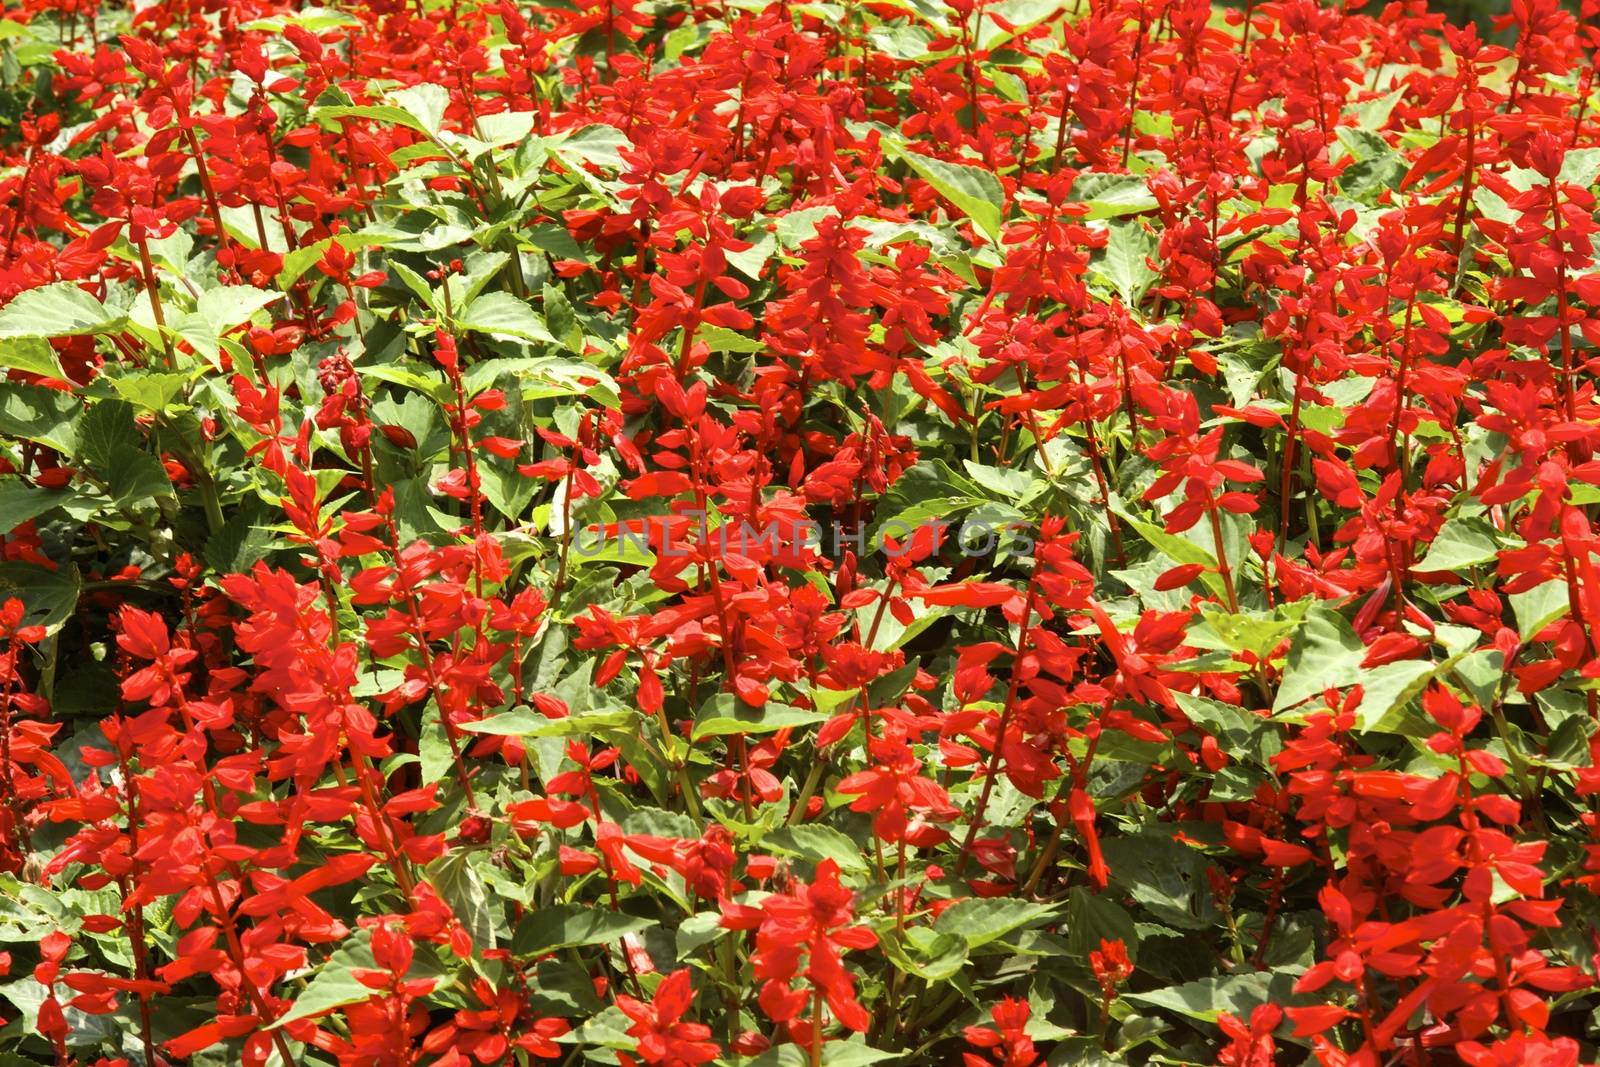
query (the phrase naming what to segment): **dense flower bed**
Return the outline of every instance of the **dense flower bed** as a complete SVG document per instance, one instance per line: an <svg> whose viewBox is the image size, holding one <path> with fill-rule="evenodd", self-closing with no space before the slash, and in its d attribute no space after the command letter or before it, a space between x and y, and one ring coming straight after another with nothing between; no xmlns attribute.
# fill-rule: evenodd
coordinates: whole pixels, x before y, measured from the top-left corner
<svg viewBox="0 0 1600 1067"><path fill-rule="evenodd" d="M0 805L0 1064L486 1065L1279 1064L1564 1067L1596 1058L1600 639L1597 183L1600 179L1600 3L1514 0L1487 40L1409 2L1367 12L1292 0L1222 10L1194 0L573 0L353 0L331 8L261 0L174 0L126 9L84 0L8 0L0 31Z"/></svg>

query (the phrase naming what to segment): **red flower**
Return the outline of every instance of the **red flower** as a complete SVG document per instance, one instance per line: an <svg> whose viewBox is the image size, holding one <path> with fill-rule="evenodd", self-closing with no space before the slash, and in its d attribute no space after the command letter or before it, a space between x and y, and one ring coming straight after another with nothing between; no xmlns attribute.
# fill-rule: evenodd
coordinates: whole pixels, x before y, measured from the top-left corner
<svg viewBox="0 0 1600 1067"><path fill-rule="evenodd" d="M855 1031L866 1031L871 1019L856 997L854 979L841 963L841 952L874 947L878 939L868 926L851 925L853 894L839 882L839 867L831 858L819 864L811 884L798 883L787 892L766 897L757 912L724 906L722 925L735 929L757 928L756 945L752 957L755 979L761 983L759 1001L766 1014L775 1021L787 1024L796 1040L809 1045L823 1038L813 1025L824 1003L838 1022ZM810 988L793 989L794 981L803 980Z"/></svg>
<svg viewBox="0 0 1600 1067"><path fill-rule="evenodd" d="M658 985L651 1002L647 1004L626 995L616 997L617 1006L633 1023L627 1033L638 1040L637 1053L642 1063L667 1067L691 1067L714 1060L722 1052L716 1042L709 1040L712 1030L703 1024L681 1021L693 1002L689 970L673 972ZM624 1063L632 1065L633 1058L624 1052Z"/></svg>

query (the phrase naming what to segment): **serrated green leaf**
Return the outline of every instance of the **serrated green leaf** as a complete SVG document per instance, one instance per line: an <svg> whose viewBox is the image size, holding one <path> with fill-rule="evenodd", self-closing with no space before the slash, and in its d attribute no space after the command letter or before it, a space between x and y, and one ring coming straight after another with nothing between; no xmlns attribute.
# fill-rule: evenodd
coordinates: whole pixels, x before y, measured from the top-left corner
<svg viewBox="0 0 1600 1067"><path fill-rule="evenodd" d="M1056 916L1058 910L1055 905L1039 904L1015 898L968 898L957 902L941 912L934 924L935 932L962 937L971 949L1005 937L1014 931L1039 925Z"/></svg>
<svg viewBox="0 0 1600 1067"><path fill-rule="evenodd" d="M1221 1013L1226 1012L1247 1020L1255 1008L1265 1003L1281 1005L1301 1002L1293 993L1293 987L1300 971L1296 968L1279 968L1274 970L1202 979L1146 993L1124 993L1124 999L1176 1012L1189 1018L1213 1024Z"/></svg>
<svg viewBox="0 0 1600 1067"><path fill-rule="evenodd" d="M802 824L780 828L765 835L761 841L762 847L778 853L800 857L814 863L829 859L835 860L842 871L865 873L870 870L858 842L839 831L827 826L816 824Z"/></svg>
<svg viewBox="0 0 1600 1067"><path fill-rule="evenodd" d="M1435 536L1424 558L1414 565L1413 570L1420 572L1451 571L1482 565L1495 561L1501 548L1496 530L1484 519L1457 515L1448 519Z"/></svg>
<svg viewBox="0 0 1600 1067"><path fill-rule="evenodd" d="M456 321L461 328L500 338L556 343L556 339L550 332L543 319L532 306L509 293L494 292L482 295L457 314Z"/></svg>
<svg viewBox="0 0 1600 1067"><path fill-rule="evenodd" d="M576 130L554 147L556 153L575 162L592 164L605 169L620 170L626 165L620 150L631 146L631 141L623 131L609 125L595 124Z"/></svg>
<svg viewBox="0 0 1600 1067"><path fill-rule="evenodd" d="M112 388L123 398L145 412L150 413L161 413L175 400L189 380L189 375L177 372L139 371L108 379Z"/></svg>
<svg viewBox="0 0 1600 1067"><path fill-rule="evenodd" d="M8 382L0 392L0 433L25 440L37 441L68 455L76 454L77 446L77 423L82 413L81 401L72 394L40 386Z"/></svg>
<svg viewBox="0 0 1600 1067"><path fill-rule="evenodd" d="M475 953L496 947L496 907L482 878L470 863L472 853L456 849L435 861L427 867L427 879L472 937Z"/></svg>
<svg viewBox="0 0 1600 1067"><path fill-rule="evenodd" d="M12 369L43 376L51 379L66 380L66 375L51 345L41 338L16 338L0 346L0 369Z"/></svg>
<svg viewBox="0 0 1600 1067"><path fill-rule="evenodd" d="M1148 266L1147 259L1155 253L1156 246L1153 238L1137 220L1130 220L1111 227L1103 254L1095 270L1131 307L1138 304L1151 284L1159 275Z"/></svg>
<svg viewBox="0 0 1600 1067"><path fill-rule="evenodd" d="M0 479L0 534L14 531L23 524L74 498L74 494L70 491L49 489L28 485L15 478Z"/></svg>
<svg viewBox="0 0 1600 1067"><path fill-rule="evenodd" d="M1563 158L1558 180L1590 191L1600 179L1600 148L1569 149Z"/></svg>
<svg viewBox="0 0 1600 1067"><path fill-rule="evenodd" d="M462 728L471 732L501 736L542 737L568 737L632 727L639 722L639 712L626 708L583 712L557 719L550 719L530 707L520 707L479 721L462 724Z"/></svg>
<svg viewBox="0 0 1600 1067"><path fill-rule="evenodd" d="M20 625L36 625L53 628L66 621L76 610L82 583L76 567L62 567L54 570L31 563L0 562L0 602L13 597L21 600L26 610Z"/></svg>
<svg viewBox="0 0 1600 1067"><path fill-rule="evenodd" d="M244 573L266 556L273 546L274 540L270 532L255 525L242 513L236 512L226 518L223 526L208 538L203 550L205 561L218 573Z"/></svg>
<svg viewBox="0 0 1600 1067"><path fill-rule="evenodd" d="M985 234L991 241L998 242L1002 224L1005 199L1004 188L993 173L981 167L937 159L902 149L897 155L942 196L968 216L979 231Z"/></svg>
<svg viewBox="0 0 1600 1067"><path fill-rule="evenodd" d="M858 1037L854 1039L826 1041L822 1044L821 1067L868 1067L873 1064L900 1059L904 1054L877 1049L867 1045ZM808 1067L810 1061L805 1050L794 1043L777 1046L751 1059L739 1061L740 1067Z"/></svg>
<svg viewBox="0 0 1600 1067"><path fill-rule="evenodd" d="M1209 903L1209 887L1205 874L1208 863L1203 855L1168 833L1148 829L1138 833L1104 838L1102 848L1112 880L1159 921L1185 929L1205 929L1214 915Z"/></svg>
<svg viewBox="0 0 1600 1067"><path fill-rule="evenodd" d="M1134 175L1088 172L1079 175L1072 187L1072 199L1090 205L1085 218L1090 221L1141 213L1158 208L1158 202L1143 178Z"/></svg>
<svg viewBox="0 0 1600 1067"><path fill-rule="evenodd" d="M965 938L954 934L942 933L923 927L912 927L905 932L905 947L901 946L891 938L881 940L881 948L901 970L930 982L942 982L954 976L969 962L968 944Z"/></svg>
<svg viewBox="0 0 1600 1067"><path fill-rule="evenodd" d="M35 338L43 339L110 332L119 328L127 322L126 314L106 308L100 301L71 282L59 282L21 292L0 310L0 339Z"/></svg>
<svg viewBox="0 0 1600 1067"><path fill-rule="evenodd" d="M719 693L705 702L696 717L691 738L697 741L708 737L741 734L771 733L787 727L802 726L825 720L827 716L823 713L768 701L760 707L750 707L732 693Z"/></svg>
<svg viewBox="0 0 1600 1067"><path fill-rule="evenodd" d="M158 496L170 496L173 492L172 485L162 464L155 456L142 451L124 450L114 454L107 469L107 480L114 501L119 505L126 506L153 499Z"/></svg>
<svg viewBox="0 0 1600 1067"><path fill-rule="evenodd" d="M123 400L102 400L84 414L78 428L78 455L103 472L109 469L112 456L123 451L137 451L144 447L144 438L133 418L133 406Z"/></svg>
<svg viewBox="0 0 1600 1067"><path fill-rule="evenodd" d="M314 1018L342 1006L365 1002L375 991L355 979L355 971L376 969L377 965L370 946L371 932L363 929L357 931L318 968L308 985L295 996L288 1011L273 1022L267 1029L276 1029L301 1019ZM413 979L439 977L444 973L429 949L415 952L407 977Z"/></svg>
<svg viewBox="0 0 1600 1067"><path fill-rule="evenodd" d="M696 336L697 340L704 342L711 351L750 354L766 351L766 346L758 339L745 336L727 328L707 324L701 326Z"/></svg>
<svg viewBox="0 0 1600 1067"><path fill-rule="evenodd" d="M435 137L443 130L444 117L450 103L450 92L444 86L428 83L422 83L389 93L389 101L414 119L419 129Z"/></svg>
<svg viewBox="0 0 1600 1067"><path fill-rule="evenodd" d="M292 286L298 280L319 261L334 242L335 238L325 238L310 245L299 247L285 254L283 258L283 267L275 278L276 284L282 287Z"/></svg>
<svg viewBox="0 0 1600 1067"><path fill-rule="evenodd" d="M1341 615L1326 606L1319 604L1309 610L1291 645L1285 669L1273 706L1275 715L1329 689L1352 685L1361 680L1361 662L1366 654L1365 646Z"/></svg>
<svg viewBox="0 0 1600 1067"><path fill-rule="evenodd" d="M220 336L232 328L248 321L255 312L270 305L283 297L282 293L271 290L264 290L246 285L229 285L206 290L202 292L197 302L196 311Z"/></svg>
<svg viewBox="0 0 1600 1067"><path fill-rule="evenodd" d="M656 920L635 916L598 905L563 904L534 911L518 923L512 941L512 951L519 956L540 956L563 949L617 942L625 935L659 925Z"/></svg>

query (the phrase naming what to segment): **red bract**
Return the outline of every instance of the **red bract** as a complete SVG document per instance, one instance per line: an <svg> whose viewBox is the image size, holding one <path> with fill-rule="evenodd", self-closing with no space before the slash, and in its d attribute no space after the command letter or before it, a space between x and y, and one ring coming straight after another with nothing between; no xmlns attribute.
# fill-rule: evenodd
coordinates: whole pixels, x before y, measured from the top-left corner
<svg viewBox="0 0 1600 1067"><path fill-rule="evenodd" d="M850 1030L865 1031L871 1020L856 997L855 982L841 961L842 952L873 948L879 940L870 928L853 924L853 894L840 883L838 864L831 860L822 861L811 884L799 883L787 892L767 897L758 908L724 904L722 924L731 929L757 929L752 976L761 983L759 1000L763 1011L773 1020L787 1025L797 1041L818 1048L823 1040L823 1004L835 1019ZM806 983L801 989L792 987L796 979Z"/></svg>
<svg viewBox="0 0 1600 1067"><path fill-rule="evenodd" d="M689 1067L714 1060L721 1053L718 1044L709 1040L711 1029L701 1024L681 1021L692 1000L689 970L679 970L663 980L655 992L652 1003L646 1004L626 995L617 997L618 1008L635 1024L627 1032L639 1041L637 1050L640 1062L667 1067Z"/></svg>

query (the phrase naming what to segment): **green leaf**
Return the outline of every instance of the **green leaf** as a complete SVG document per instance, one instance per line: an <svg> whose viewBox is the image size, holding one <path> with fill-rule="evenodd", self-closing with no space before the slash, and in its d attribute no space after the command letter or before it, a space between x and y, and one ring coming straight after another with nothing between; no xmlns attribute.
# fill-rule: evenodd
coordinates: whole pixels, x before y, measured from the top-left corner
<svg viewBox="0 0 1600 1067"><path fill-rule="evenodd" d="M497 360L477 365L469 371L466 379L469 389L481 388L505 374L523 382L522 390L525 399L540 399L563 396L586 395L613 408L619 405L617 384L611 376L591 363L560 356L549 356ZM480 378L476 372L481 370L485 376Z"/></svg>
<svg viewBox="0 0 1600 1067"><path fill-rule="evenodd" d="M1346 196L1361 202L1370 202L1384 191L1397 188L1403 180L1407 169L1404 158L1392 149L1380 134L1373 132L1374 126L1359 129L1346 127L1338 130L1338 137L1352 159L1338 177L1339 186Z"/></svg>
<svg viewBox="0 0 1600 1067"><path fill-rule="evenodd" d="M457 325L465 329L500 338L556 343L556 339L549 331L542 317L527 303L508 293L495 292L482 295L456 315Z"/></svg>
<svg viewBox="0 0 1600 1067"><path fill-rule="evenodd" d="M475 132L481 133L483 139L471 138L473 144L487 147L500 146L532 140L539 141L531 136L538 116L533 111L509 111L476 116Z"/></svg>
<svg viewBox="0 0 1600 1067"><path fill-rule="evenodd" d="M475 951L494 948L496 944L496 910L482 878L469 862L472 853L457 849L434 861L427 869L428 880L472 937Z"/></svg>
<svg viewBox="0 0 1600 1067"><path fill-rule="evenodd" d="M778 243L787 248L795 248L815 236L818 223L824 218L839 213L837 207L830 205L802 208L785 213L776 220L773 232Z"/></svg>
<svg viewBox="0 0 1600 1067"><path fill-rule="evenodd" d="M153 499L158 496L172 496L173 489L165 469L156 457L146 452L131 450L122 450L113 455L107 469L107 479L113 499L118 505L125 506Z"/></svg>
<svg viewBox="0 0 1600 1067"><path fill-rule="evenodd" d="M407 88L391 94L392 104L357 106L344 105L318 106L311 108L310 117L317 121L347 118L361 118L410 129L431 139L436 139L441 130L444 113L449 103L448 90L436 85L424 84Z"/></svg>
<svg viewBox="0 0 1600 1067"><path fill-rule="evenodd" d="M882 551L885 536L893 536L903 542L909 532L940 520L947 521L988 502L979 497L937 497L918 501L886 518L872 533L872 546ZM955 537L956 527L946 527L945 536L952 541Z"/></svg>
<svg viewBox="0 0 1600 1067"><path fill-rule="evenodd" d="M510 260L509 254L500 252L475 252L467 256L462 273L449 275L441 285L441 289L449 294L451 306L464 308L477 299Z"/></svg>
<svg viewBox="0 0 1600 1067"><path fill-rule="evenodd" d="M1068 898L1068 909L1064 925L1068 942L1073 947L1075 957L1085 959L1090 951L1099 950L1101 940L1122 940L1132 961L1137 963L1138 949L1138 936L1134 919L1120 904L1083 886L1072 888Z"/></svg>
<svg viewBox="0 0 1600 1067"><path fill-rule="evenodd" d="M616 563L640 567L653 567L657 561L655 554L645 547L640 538L619 536L602 537L597 530L592 537L580 529L572 543L569 555L569 568L604 563Z"/></svg>
<svg viewBox="0 0 1600 1067"><path fill-rule="evenodd" d="M54 379L66 380L66 375L53 349L47 341L39 338L18 338L0 347L0 369L14 369Z"/></svg>
<svg viewBox="0 0 1600 1067"><path fill-rule="evenodd" d="M1524 755L1530 763L1564 773L1591 766L1590 736L1595 732L1595 723L1585 715L1574 715L1564 718L1551 732L1542 751L1525 751Z"/></svg>
<svg viewBox="0 0 1600 1067"><path fill-rule="evenodd" d="M1155 240L1137 220L1131 220L1110 228L1105 249L1096 269L1102 278L1111 285L1129 306L1137 305L1158 274L1147 265L1147 258L1155 254L1156 248Z"/></svg>
<svg viewBox="0 0 1600 1067"><path fill-rule="evenodd" d="M108 379L112 387L121 397L148 413L161 413L175 400L189 380L188 375L176 372L161 372L139 371Z"/></svg>
<svg viewBox="0 0 1600 1067"><path fill-rule="evenodd" d="M1101 844L1112 879L1159 921L1187 929L1204 929L1210 924L1209 889L1205 874L1208 863L1204 855L1166 833L1147 830L1136 834L1106 838Z"/></svg>
<svg viewBox="0 0 1600 1067"><path fill-rule="evenodd" d="M1191 626L1188 643L1195 647L1232 652L1248 651L1262 660L1286 637L1290 636L1301 624L1310 602L1300 601L1279 606L1270 612L1256 612L1230 613L1221 605L1203 603L1199 605L1201 619Z"/></svg>
<svg viewBox="0 0 1600 1067"><path fill-rule="evenodd" d="M1441 664L1428 660L1400 660L1365 671L1362 676L1363 698L1356 711L1356 727L1359 731L1393 733L1425 738L1436 731L1436 724L1418 715L1405 715L1409 703L1420 695L1430 681L1453 664L1458 657L1453 657Z"/></svg>
<svg viewBox="0 0 1600 1067"><path fill-rule="evenodd" d="M121 400L102 400L83 414L83 420L78 429L78 455L102 471L109 469L112 456L123 451L137 451L144 447L144 437L133 420L133 406Z"/></svg>
<svg viewBox="0 0 1600 1067"><path fill-rule="evenodd" d="M699 330L695 338L704 342L711 351L750 354L766 351L766 346L758 340L726 328L710 324L703 324Z"/></svg>
<svg viewBox="0 0 1600 1067"><path fill-rule="evenodd" d="M404 263L394 259L388 265L398 279L420 299L425 307L437 314L442 314L442 303L436 298L434 289L422 276Z"/></svg>
<svg viewBox="0 0 1600 1067"><path fill-rule="evenodd" d="M272 290L263 290L246 285L220 287L204 291L197 302L197 312L216 332L219 336L234 327L247 322L254 313L282 298L283 294Z"/></svg>
<svg viewBox="0 0 1600 1067"><path fill-rule="evenodd" d="M555 737L578 736L610 730L625 729L635 726L640 718L639 712L629 708L624 708L585 712L558 719L549 719L534 709L523 706L479 721L462 724L462 729L477 733L502 736L539 737Z"/></svg>
<svg viewBox="0 0 1600 1067"><path fill-rule="evenodd" d="M48 489L27 485L17 479L8 478L0 482L0 531L10 532L27 522L74 498L75 494L69 491Z"/></svg>
<svg viewBox="0 0 1600 1067"><path fill-rule="evenodd" d="M1039 925L1055 916L1058 910L1055 906L1034 903L1014 898L967 898L957 902L943 911L933 925L935 932L962 937L971 949L997 940L1014 931Z"/></svg>
<svg viewBox="0 0 1600 1067"><path fill-rule="evenodd" d="M1298 1002L1292 991L1299 972L1298 968L1279 968L1271 972L1261 971L1224 977L1206 978L1147 993L1125 993L1123 999L1173 1011L1201 1022L1215 1023L1221 1013L1226 1012L1247 1020L1254 1008L1265 1003L1284 1005Z"/></svg>
<svg viewBox="0 0 1600 1067"><path fill-rule="evenodd" d="M1200 576L1200 580L1219 599L1223 596L1224 588L1219 575L1215 572L1216 562L1211 550L1186 537L1168 533L1161 526L1144 521L1131 514L1119 503L1113 501L1111 509L1125 521L1144 540L1176 564L1200 564L1208 569ZM1205 537L1210 540L1209 533Z"/></svg>
<svg viewBox="0 0 1600 1067"><path fill-rule="evenodd" d="M658 925L657 921L598 906L565 904L534 911L517 924L511 949L517 956L540 956L563 949L616 942L624 935Z"/></svg>
<svg viewBox="0 0 1600 1067"><path fill-rule="evenodd" d="M721 911L712 910L695 914L682 921L677 929L675 937L675 949L680 959L686 959L702 947L719 939L728 932L721 924Z"/></svg>
<svg viewBox="0 0 1600 1067"><path fill-rule="evenodd" d="M334 242L334 238L325 238L310 245L297 248L285 254L283 258L283 267L274 280L279 286L290 287L318 262Z"/></svg>
<svg viewBox="0 0 1600 1067"><path fill-rule="evenodd" d="M995 175L984 168L936 159L901 149L897 155L939 193L968 216L976 227L993 241L998 242L1003 216L1005 198L1003 186Z"/></svg>
<svg viewBox="0 0 1600 1067"><path fill-rule="evenodd" d="M570 134L552 149L558 154L571 162L594 164L604 169L620 170L626 165L620 150L631 146L631 142L624 132L612 126L595 124L580 129Z"/></svg>
<svg viewBox="0 0 1600 1067"><path fill-rule="evenodd" d="M1445 522L1433 540L1425 557L1412 568L1419 572L1453 571L1497 561L1500 546L1497 532L1492 525L1479 517L1453 516Z"/></svg>
<svg viewBox="0 0 1600 1067"><path fill-rule="evenodd" d="M651 807L641 807L633 810L623 817L620 823L625 833L692 840L701 837L704 826L685 813L669 811Z"/></svg>
<svg viewBox="0 0 1600 1067"><path fill-rule="evenodd" d="M898 1059L906 1054L874 1049L858 1037L852 1039L827 1041L823 1043L821 1062L824 1067L868 1067L872 1064ZM806 1067L810 1062L806 1052L800 1046L791 1043L777 1046L753 1058L739 1061L739 1067Z"/></svg>
<svg viewBox="0 0 1600 1067"><path fill-rule="evenodd" d="M440 85L425 83L408 87L389 94L389 100L414 119L417 128L435 138L443 129L444 117L449 105L449 90Z"/></svg>
<svg viewBox="0 0 1600 1067"><path fill-rule="evenodd" d="M360 118L411 129L426 136L430 135L430 131L416 118L401 108L389 105L370 105L362 106L334 105L314 107L309 114L311 118L318 121L348 118Z"/></svg>
<svg viewBox="0 0 1600 1067"><path fill-rule="evenodd" d="M986 490L1006 500L1016 500L1027 494L1040 481L1031 471L985 465L969 460L963 460L963 467L972 478Z"/></svg>
<svg viewBox="0 0 1600 1067"><path fill-rule="evenodd" d="M0 339L65 337L109 332L119 328L127 321L125 314L108 309L97 299L70 282L59 282L20 293L0 310Z"/></svg>
<svg viewBox="0 0 1600 1067"><path fill-rule="evenodd" d="M374 378L412 390L441 401L446 400L450 394L450 387L438 372L419 369L419 364L413 362L407 365L384 363L359 367L357 372L363 376Z"/></svg>
<svg viewBox="0 0 1600 1067"><path fill-rule="evenodd" d="M954 934L940 933L925 927L913 927L906 931L904 947L889 937L881 941L882 949L901 970L930 982L940 982L949 979L968 963L968 947L965 939Z"/></svg>
<svg viewBox="0 0 1600 1067"><path fill-rule="evenodd" d="M1216 567L1216 561L1211 551L1188 539L1165 531L1162 527L1140 520L1119 511L1140 536L1152 546L1175 562L1181 564L1200 564L1210 567Z"/></svg>
<svg viewBox="0 0 1600 1067"><path fill-rule="evenodd" d="M1017 37L1046 19L1058 14L1061 9L1059 0L1001 0L984 8L985 14L979 36L979 47L985 50L993 49L1002 43Z"/></svg>
<svg viewBox="0 0 1600 1067"><path fill-rule="evenodd" d="M574 308L561 289L546 283L543 288L542 301L547 327L569 351L581 356L584 348L583 331Z"/></svg>
<svg viewBox="0 0 1600 1067"><path fill-rule="evenodd" d="M36 625L53 628L66 621L76 609L81 587L80 579L76 567L52 570L32 563L0 562L0 602L13 597L20 599L27 610L20 625Z"/></svg>
<svg viewBox="0 0 1600 1067"><path fill-rule="evenodd" d="M1275 715L1329 689L1350 686L1362 680L1360 665L1366 654L1365 646L1341 615L1319 603L1311 608L1292 642L1285 669L1273 706Z"/></svg>
<svg viewBox="0 0 1600 1067"><path fill-rule="evenodd" d="M843 871L865 873L870 869L856 840L833 828L817 824L801 824L781 828L765 835L761 840L762 847L778 853L800 857L816 863L832 858Z"/></svg>
<svg viewBox="0 0 1600 1067"><path fill-rule="evenodd" d="M1578 186L1585 189L1591 189L1600 178L1600 149L1595 148L1571 149L1565 154L1559 177L1560 181Z"/></svg>
<svg viewBox="0 0 1600 1067"><path fill-rule="evenodd" d="M1559 579L1552 579L1520 593L1509 594L1508 598L1516 618L1520 637L1525 641L1530 639L1552 620L1566 612L1569 607L1567 583Z"/></svg>
<svg viewBox="0 0 1600 1067"><path fill-rule="evenodd" d="M751 241L751 248L738 252L730 251L725 254L728 262L747 277L754 280L759 278L766 263L777 250L778 240L775 234L769 231L761 230L746 239Z"/></svg>
<svg viewBox="0 0 1600 1067"><path fill-rule="evenodd" d="M221 573L243 573L265 557L273 548L274 540L270 532L256 526L245 514L236 511L228 517L222 527L208 538L203 550L204 559L213 569Z"/></svg>
<svg viewBox="0 0 1600 1067"><path fill-rule="evenodd" d="M65 454L76 454L77 442L76 421L82 412L81 401L72 394L39 386L7 383L0 391L0 434L42 443Z"/></svg>
<svg viewBox="0 0 1600 1067"><path fill-rule="evenodd" d="M1132 175L1088 172L1079 175L1072 187L1072 199L1088 203L1089 209L1084 219L1095 220L1137 214L1158 208L1158 202L1143 178Z"/></svg>
<svg viewBox="0 0 1600 1067"><path fill-rule="evenodd" d="M1356 110L1357 128L1363 131L1374 132L1379 131L1388 123L1390 116L1405 92L1404 87L1394 90L1385 96L1374 99L1358 106Z"/></svg>
<svg viewBox="0 0 1600 1067"><path fill-rule="evenodd" d="M354 972L359 969L374 969L377 965L370 946L370 931L358 930L318 968L310 983L294 997L289 1011L274 1021L268 1029L275 1029L300 1019L313 1018L342 1006L366 1002L375 992L355 979ZM427 949L415 952L407 977L413 979L441 976L444 972Z"/></svg>
<svg viewBox="0 0 1600 1067"><path fill-rule="evenodd" d="M788 727L801 726L823 721L828 717L825 713L769 702L759 707L750 707L732 693L719 693L705 702L696 717L691 738L696 741L707 737L740 734L770 733Z"/></svg>

